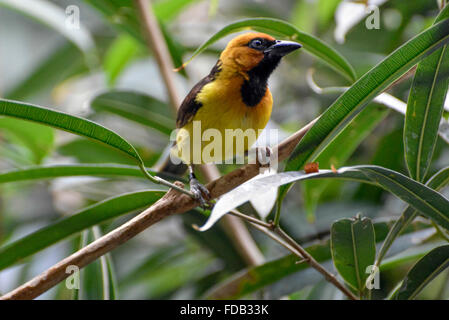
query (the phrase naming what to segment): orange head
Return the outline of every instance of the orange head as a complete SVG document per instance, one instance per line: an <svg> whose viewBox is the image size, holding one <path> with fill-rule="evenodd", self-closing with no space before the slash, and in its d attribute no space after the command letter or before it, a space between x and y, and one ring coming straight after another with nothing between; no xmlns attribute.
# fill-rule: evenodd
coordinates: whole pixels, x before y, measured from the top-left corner
<svg viewBox="0 0 449 320"><path fill-rule="evenodd" d="M230 41L220 57L223 67L239 72L239 73L244 72L245 73L264 63L267 67L272 66L272 70L274 70L283 56L301 47L301 45L295 42L277 40L271 36L263 33L245 33L247 34L239 35Z"/></svg>

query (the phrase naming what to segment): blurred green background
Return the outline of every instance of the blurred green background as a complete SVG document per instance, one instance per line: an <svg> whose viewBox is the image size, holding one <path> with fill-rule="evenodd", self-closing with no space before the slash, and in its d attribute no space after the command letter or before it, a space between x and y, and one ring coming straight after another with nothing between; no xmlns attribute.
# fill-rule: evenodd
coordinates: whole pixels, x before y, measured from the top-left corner
<svg viewBox="0 0 449 320"><path fill-rule="evenodd" d="M149 168L155 164L169 141L164 128L174 126L173 115L167 104L167 96L155 60L143 41L135 12L125 6L116 11L118 1L46 1L48 6L25 12L0 1L0 97L31 102L94 120L115 131L136 147ZM410 0L368 1L379 6L380 28L368 30L365 23L368 16L365 5L336 0L161 0L152 2L177 66L188 59L196 48L217 31L232 22L248 17L271 17L288 21L303 31L315 35L341 53L354 67L359 77L400 45L432 24L439 10L435 0ZM110 253L109 266L113 265L117 296L121 299L195 299L203 297L208 290L247 266L220 225L204 233L195 232L190 225L203 223L205 219L197 212L167 218ZM87 206L119 194L147 189L162 189L143 179L73 177L34 182L30 181L0 184L0 245L7 244ZM313 182L296 184L283 205L282 226L299 242L307 246L327 239L332 221L360 213L377 221L386 221L401 214L404 203L379 188L358 183L333 180L316 189ZM0 172L41 164L112 163L135 165L132 161L108 148L86 139L38 125L0 117ZM314 70L313 78L320 87L350 86L347 80L310 55L298 51L285 59L269 80L274 99L274 108L269 127L281 130L280 138L288 136L319 115L334 101L338 93L317 95L307 81L307 74ZM376 164L407 174L402 143L404 115L391 111L382 111L372 129L349 155L344 165ZM247 298L337 299L342 296L315 271L306 268L286 276L280 275L261 289L243 296ZM21 263L0 272L0 293L5 293L38 274L96 237L94 229L69 238L34 255ZM222 39L193 60L182 73L175 73L177 89L182 97L211 69L225 45L235 34ZM399 238L389 253L390 257L396 254L435 246L433 229L416 227L412 232ZM75 297L83 299L104 299L101 260L82 270L81 289ZM384 298L420 255L414 253L383 271L381 287L374 295ZM62 31L47 25L55 17L65 17L66 8L73 5L79 8L81 29ZM285 256L288 252L256 231L250 230L267 262ZM424 299L449 298L448 274L447 269L419 297ZM107 109L111 101L134 104L127 110L161 125L139 123ZM449 163L449 150L445 142L439 138L429 176ZM75 296L63 283L39 297L43 299L69 299ZM406 102L412 78L408 77L389 92ZM137 211L100 225L97 234L106 233L131 218ZM157 99L158 111L142 109L148 96ZM219 166L224 174L234 167ZM242 211L255 212L249 205L244 205ZM332 262L328 259L323 264L332 270Z"/></svg>

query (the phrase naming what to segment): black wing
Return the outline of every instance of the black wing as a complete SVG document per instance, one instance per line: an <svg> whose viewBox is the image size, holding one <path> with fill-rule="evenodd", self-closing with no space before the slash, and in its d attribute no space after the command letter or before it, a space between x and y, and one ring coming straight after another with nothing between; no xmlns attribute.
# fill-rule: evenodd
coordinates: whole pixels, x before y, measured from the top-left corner
<svg viewBox="0 0 449 320"><path fill-rule="evenodd" d="M219 73L221 65L221 61L219 59L208 75L195 85L186 97L178 110L176 124L177 128L181 128L191 121L198 110L202 105L202 104L196 101L196 97L205 85L215 80L218 73Z"/></svg>

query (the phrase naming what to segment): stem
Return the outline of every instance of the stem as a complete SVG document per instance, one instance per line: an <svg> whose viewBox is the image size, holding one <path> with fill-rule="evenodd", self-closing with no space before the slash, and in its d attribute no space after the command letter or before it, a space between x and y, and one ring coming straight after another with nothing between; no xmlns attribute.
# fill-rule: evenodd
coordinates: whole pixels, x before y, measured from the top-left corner
<svg viewBox="0 0 449 320"><path fill-rule="evenodd" d="M107 259L107 255L103 255L105 256L100 257L101 270L103 287L103 300L111 300L110 294L111 282L110 284L108 265ZM96 226L92 227L92 232L95 240L101 238L102 234L101 230L99 226Z"/></svg>
<svg viewBox="0 0 449 320"><path fill-rule="evenodd" d="M231 213L236 214L241 218L246 220L252 224L257 229L261 231L296 255L313 268L323 275L326 280L331 283L351 300L359 300L353 293L332 274L330 273L320 264L300 245L282 229L274 223L269 224L253 217L248 216L237 211L233 210Z"/></svg>
<svg viewBox="0 0 449 320"><path fill-rule="evenodd" d="M147 178L151 181L156 184L160 184L164 185L173 189L189 196L193 199L196 199L193 194L189 191L183 188L160 177L156 176L154 176L149 173L148 172L143 164L140 164L139 167Z"/></svg>
<svg viewBox="0 0 449 320"><path fill-rule="evenodd" d="M276 226L274 232L277 234L296 250L297 250L309 265L323 275L326 280L331 283L346 295L349 299L354 300L358 300L358 298L347 288L332 274L330 273L320 264L301 246L297 243L287 234L280 228Z"/></svg>
<svg viewBox="0 0 449 320"><path fill-rule="evenodd" d="M236 210L231 210L229 213L235 216L243 219L246 220L251 223L256 224L260 226L264 227L268 229L272 229L272 224L264 222L264 221L258 219L242 213Z"/></svg>
<svg viewBox="0 0 449 320"><path fill-rule="evenodd" d="M0 297L0 300L17 299L34 299L68 277L70 275L65 271L68 266L77 265L80 269L107 253L141 233L152 225L169 216L189 211L197 206L197 202L190 197L180 193L172 189L167 192L164 197L131 220L98 239L49 268L26 283L6 294ZM255 164L248 164L210 182L207 186L213 198L217 198L245 182L254 177L259 173L259 166ZM300 140L313 125L316 120L314 120L280 143L274 148L278 153L279 161L285 160L288 157ZM241 236L240 241L245 242L244 234L238 230L234 229L237 236ZM254 255L248 256L248 260L250 258L257 262ZM230 217L240 222L237 217ZM181 186L181 182L174 182Z"/></svg>
<svg viewBox="0 0 449 320"><path fill-rule="evenodd" d="M286 242L284 240L274 233L266 228L259 225L260 224L251 223L252 226L260 231L264 233L272 239L300 258L302 259L297 262L298 263L304 262L306 261L302 256L302 255Z"/></svg>
<svg viewBox="0 0 449 320"><path fill-rule="evenodd" d="M280 225L281 209L282 206L280 201L277 201L276 204L276 210L274 220L274 224L275 226L279 226Z"/></svg>

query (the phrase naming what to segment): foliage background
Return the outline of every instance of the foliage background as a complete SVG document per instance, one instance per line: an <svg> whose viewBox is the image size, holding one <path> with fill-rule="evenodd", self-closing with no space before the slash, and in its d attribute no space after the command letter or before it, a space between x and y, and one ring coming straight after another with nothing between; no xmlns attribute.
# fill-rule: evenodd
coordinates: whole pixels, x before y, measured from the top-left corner
<svg viewBox="0 0 449 320"><path fill-rule="evenodd" d="M87 49L83 52L57 31L22 13L0 5L0 96L42 105L91 119L115 131L137 148L147 166L154 166L167 144L167 135L156 124L172 125L173 117L165 103L167 98L155 61L144 44L121 28L121 22L126 26L129 12L122 10L106 18L91 1L49 1L64 11L68 5L79 5L82 23L93 42L82 40ZM367 30L364 18L349 30L343 43L337 11L341 1L335 0L222 1L214 0L161 0L155 1L155 8L167 36L174 45L171 52L185 61L197 47L218 30L236 20L259 16L283 19L328 43L349 60L359 77L399 46L432 24L438 12L437 1L419 0L404 1L400 0L380 1L380 29ZM202 234L191 228L192 223L201 224L205 218L197 213L189 213L168 218L112 252L108 261L98 261L83 270L81 289L76 296L62 284L42 295L41 299L105 299L102 262L114 266L109 281L116 290L106 297L125 299L165 299L200 298L215 285L245 268L246 264L219 225ZM28 181L0 184L0 245L7 244L92 204L117 195L147 189L165 189L142 179L130 178L71 177L40 181ZM364 184L331 180L325 183L307 182L295 185L283 204L281 225L300 243L307 246L327 239L332 222L360 214L377 222L387 221L401 214L405 203L379 188ZM37 164L110 163L136 165L131 160L101 145L68 133L14 119L0 117L0 170L4 172ZM337 93L320 95L313 91L307 81L307 74L313 67L315 81L322 87L349 86L350 82L311 56L299 51L286 58L269 81L276 104L269 127L280 129L284 138L323 112L338 97ZM338 165L376 164L408 175L404 157L403 137L404 115L382 108L377 117L361 126L370 129L362 139L348 135L346 142L360 139L346 161ZM101 233L106 233L132 217L131 213L69 238L41 251L22 262L0 272L0 292L5 293L49 267ZM425 219L422 224L397 240L388 254L388 265L382 270L380 289L373 293L376 298L385 298L418 259L444 241ZM270 274L276 281L244 296L253 298L338 299L343 297L314 270L304 268L287 276ZM182 96L214 66L220 51L234 34L222 39L191 62L183 73L176 73L177 86ZM153 122L139 123L103 108L108 105L97 96L113 90L122 92L105 98L118 99L137 105L131 108ZM418 296L422 299L449 298L448 269L442 273ZM283 257L289 253L256 231L250 230L268 262ZM438 139L428 178L448 164L449 150L443 139ZM409 77L389 91L396 97L406 102L413 77ZM142 109L142 93L163 101L155 107L156 113ZM331 271L335 268L328 258L323 264ZM243 205L244 212L255 212L249 205ZM233 169L221 166L223 174Z"/></svg>

